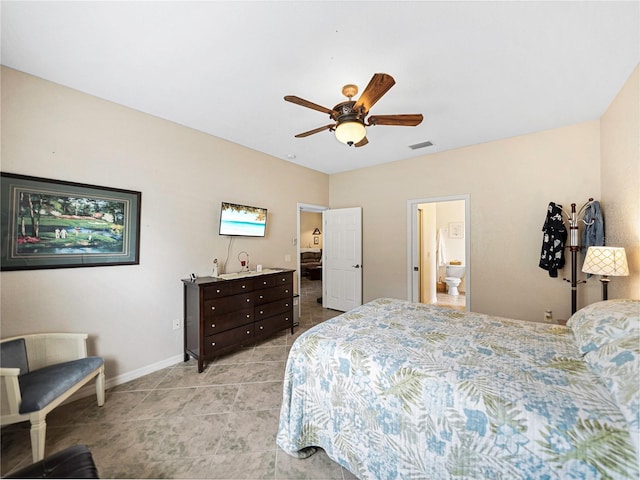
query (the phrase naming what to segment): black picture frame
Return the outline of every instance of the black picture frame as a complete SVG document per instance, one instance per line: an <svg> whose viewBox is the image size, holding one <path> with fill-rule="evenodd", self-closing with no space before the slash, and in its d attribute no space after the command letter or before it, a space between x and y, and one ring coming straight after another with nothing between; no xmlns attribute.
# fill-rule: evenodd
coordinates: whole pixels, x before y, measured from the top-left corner
<svg viewBox="0 0 640 480"><path fill-rule="evenodd" d="M141 192L73 182L0 172L0 230L1 236L0 270L5 271L126 265L138 265L140 255L140 236Z"/></svg>

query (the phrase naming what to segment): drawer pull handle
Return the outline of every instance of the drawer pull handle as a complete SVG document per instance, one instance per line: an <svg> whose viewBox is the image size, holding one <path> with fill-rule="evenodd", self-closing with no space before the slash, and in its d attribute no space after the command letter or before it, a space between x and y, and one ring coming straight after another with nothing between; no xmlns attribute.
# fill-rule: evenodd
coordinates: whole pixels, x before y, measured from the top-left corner
<svg viewBox="0 0 640 480"><path fill-rule="evenodd" d="M215 310L215 306L213 306L212 305L211 310Z"/></svg>
<svg viewBox="0 0 640 480"><path fill-rule="evenodd" d="M265 297L262 295L260 295L259 298L262 299Z"/></svg>
<svg viewBox="0 0 640 480"><path fill-rule="evenodd" d="M258 312L262 315L264 312L265 311L262 311Z"/></svg>
<svg viewBox="0 0 640 480"><path fill-rule="evenodd" d="M215 342L212 342L211 345L214 346L216 345Z"/></svg>
<svg viewBox="0 0 640 480"><path fill-rule="evenodd" d="M217 326L214 324L212 324L211 327L214 328Z"/></svg>
<svg viewBox="0 0 640 480"><path fill-rule="evenodd" d="M265 281L264 280L263 285L267 285L267 282Z"/></svg>
<svg viewBox="0 0 640 480"><path fill-rule="evenodd" d="M249 334L250 334L250 333L249 329L246 333Z"/></svg>
<svg viewBox="0 0 640 480"><path fill-rule="evenodd" d="M248 297L246 300L247 304L248 303L251 301Z"/></svg>
<svg viewBox="0 0 640 480"><path fill-rule="evenodd" d="M289 290L287 289L286 288L285 293L289 293Z"/></svg>
<svg viewBox="0 0 640 480"><path fill-rule="evenodd" d="M219 288L218 290L217 288L216 293L220 293L221 292Z"/></svg>
<svg viewBox="0 0 640 480"><path fill-rule="evenodd" d="M246 287L246 285L242 285L242 289L245 289Z"/></svg>
<svg viewBox="0 0 640 480"><path fill-rule="evenodd" d="M285 321L289 321L289 318L287 317L286 316Z"/></svg>
<svg viewBox="0 0 640 480"><path fill-rule="evenodd" d="M246 314L246 318L250 318L250 314Z"/></svg>
<svg viewBox="0 0 640 480"><path fill-rule="evenodd" d="M260 329L261 330L265 329L264 328L261 324Z"/></svg>
<svg viewBox="0 0 640 480"><path fill-rule="evenodd" d="M287 307L290 305L287 303L284 305Z"/></svg>

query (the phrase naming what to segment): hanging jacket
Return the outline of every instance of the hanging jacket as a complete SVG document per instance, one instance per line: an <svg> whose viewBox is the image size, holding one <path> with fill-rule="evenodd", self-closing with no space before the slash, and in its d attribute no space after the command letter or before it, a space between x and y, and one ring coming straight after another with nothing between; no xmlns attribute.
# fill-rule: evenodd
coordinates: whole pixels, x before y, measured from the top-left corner
<svg viewBox="0 0 640 480"><path fill-rule="evenodd" d="M565 263L564 249L567 238L567 231L563 221L561 205L550 202L548 206L545 222L542 229L543 233L543 239L539 267L548 271L550 277L558 277L558 269L563 268Z"/></svg>
<svg viewBox="0 0 640 480"><path fill-rule="evenodd" d="M605 237L604 226L604 221L599 202L597 200L588 204L583 217L584 225L582 240L581 252L583 256L583 264L588 247L593 246L604 246ZM585 277L589 278L593 275L588 273Z"/></svg>

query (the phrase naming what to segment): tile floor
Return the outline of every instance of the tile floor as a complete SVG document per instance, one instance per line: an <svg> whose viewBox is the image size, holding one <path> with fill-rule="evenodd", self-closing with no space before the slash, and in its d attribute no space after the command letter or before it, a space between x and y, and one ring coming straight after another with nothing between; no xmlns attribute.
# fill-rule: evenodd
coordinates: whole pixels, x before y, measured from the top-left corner
<svg viewBox="0 0 640 480"><path fill-rule="evenodd" d="M302 313L293 336L287 331L260 344L223 357L207 365L204 373L198 374L194 360L161 370L108 390L104 407L98 408L94 396L80 399L54 410L48 417L46 452L50 454L74 444L87 444L91 450L101 478L314 479L355 479L352 474L328 458L322 450L305 460L292 458L280 450L275 443L282 394L283 376L288 349L299 333L341 312L323 309L315 300L320 296L321 281L305 280L301 293ZM1 475L5 475L31 461L29 423L25 422L3 428L1 434Z"/></svg>
<svg viewBox="0 0 640 480"><path fill-rule="evenodd" d="M465 294L462 294L455 296L444 293L437 293L437 301L434 305L465 311L466 307L466 298Z"/></svg>

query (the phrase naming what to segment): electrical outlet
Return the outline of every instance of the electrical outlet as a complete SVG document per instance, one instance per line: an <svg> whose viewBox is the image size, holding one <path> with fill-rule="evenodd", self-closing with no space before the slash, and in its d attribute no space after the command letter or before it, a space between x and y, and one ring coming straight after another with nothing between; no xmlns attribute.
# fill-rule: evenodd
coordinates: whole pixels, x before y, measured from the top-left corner
<svg viewBox="0 0 640 480"><path fill-rule="evenodd" d="M291 255L287 254L285 256L285 262L291 262Z"/></svg>
<svg viewBox="0 0 640 480"><path fill-rule="evenodd" d="M173 329L176 330L181 328L181 319L178 318L173 320Z"/></svg>

